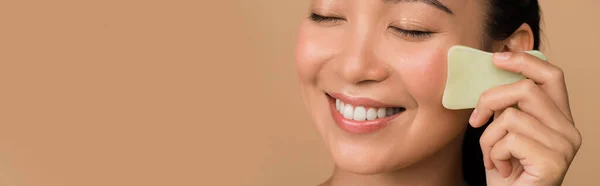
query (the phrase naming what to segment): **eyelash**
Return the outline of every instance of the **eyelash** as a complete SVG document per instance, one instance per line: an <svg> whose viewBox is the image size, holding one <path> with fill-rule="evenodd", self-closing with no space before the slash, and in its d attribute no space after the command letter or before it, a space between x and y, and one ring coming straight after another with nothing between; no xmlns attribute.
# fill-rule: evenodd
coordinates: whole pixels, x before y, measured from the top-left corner
<svg viewBox="0 0 600 186"><path fill-rule="evenodd" d="M434 32L425 31L413 30L408 30L402 29L395 27L389 27L393 29L393 31L403 36L408 37L421 39L422 38L426 38L432 35ZM311 13L309 19L313 21L318 23L331 22L343 20L346 20L338 17L334 17L322 16L315 13Z"/></svg>
<svg viewBox="0 0 600 186"><path fill-rule="evenodd" d="M420 39L430 37L435 32L426 31L412 30L408 30L402 29L395 27L391 27L393 31L403 36L411 37L414 38L418 38Z"/></svg>
<svg viewBox="0 0 600 186"><path fill-rule="evenodd" d="M329 22L343 20L345 19L337 17L332 17L322 16L315 13L311 13L310 17L308 18L315 22L319 23L324 22Z"/></svg>

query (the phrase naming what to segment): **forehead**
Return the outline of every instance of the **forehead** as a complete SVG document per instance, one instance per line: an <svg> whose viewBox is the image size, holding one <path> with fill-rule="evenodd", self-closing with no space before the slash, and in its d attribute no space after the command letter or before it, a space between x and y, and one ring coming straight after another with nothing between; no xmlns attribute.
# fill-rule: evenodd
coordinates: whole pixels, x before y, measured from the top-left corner
<svg viewBox="0 0 600 186"><path fill-rule="evenodd" d="M398 4L402 4L413 3L411 4L419 3L428 5L434 8L440 9L442 11L455 14L462 14L471 15L475 13L485 13L483 6L486 0L312 0L313 5L329 7L329 6L342 7L347 6L345 7L359 6L363 7L365 6L382 7L397 6Z"/></svg>

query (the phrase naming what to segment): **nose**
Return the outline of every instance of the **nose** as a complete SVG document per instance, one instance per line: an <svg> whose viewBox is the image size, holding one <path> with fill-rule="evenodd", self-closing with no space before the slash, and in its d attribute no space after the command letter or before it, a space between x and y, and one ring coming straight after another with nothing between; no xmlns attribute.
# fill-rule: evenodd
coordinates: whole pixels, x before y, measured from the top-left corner
<svg viewBox="0 0 600 186"><path fill-rule="evenodd" d="M377 43L375 39L364 34L361 36L354 36L353 39L347 39L343 44L343 49L338 57L338 66L337 70L339 75L347 82L353 84L361 84L381 82L388 78L390 74L388 71L387 65L384 60L381 59L381 55L378 55L375 47Z"/></svg>

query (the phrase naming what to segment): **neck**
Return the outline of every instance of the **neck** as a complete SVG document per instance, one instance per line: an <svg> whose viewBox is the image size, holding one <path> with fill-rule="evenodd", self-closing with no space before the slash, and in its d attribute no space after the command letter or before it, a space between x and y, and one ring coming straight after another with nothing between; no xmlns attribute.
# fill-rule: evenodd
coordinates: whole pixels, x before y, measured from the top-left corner
<svg viewBox="0 0 600 186"><path fill-rule="evenodd" d="M431 156L421 161L407 167L395 171L373 175L360 175L345 171L336 167L333 174L328 181L323 184L323 186L347 186L362 185L395 186L399 185L406 186L410 185L429 186L437 186L441 185L454 186L461 186L465 185L462 170L462 137L459 137L450 144Z"/></svg>

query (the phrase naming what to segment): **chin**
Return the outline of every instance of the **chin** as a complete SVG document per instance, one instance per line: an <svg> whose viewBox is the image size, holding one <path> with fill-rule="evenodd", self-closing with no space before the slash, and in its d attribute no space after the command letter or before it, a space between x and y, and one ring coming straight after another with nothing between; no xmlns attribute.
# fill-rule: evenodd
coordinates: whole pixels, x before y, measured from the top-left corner
<svg viewBox="0 0 600 186"><path fill-rule="evenodd" d="M414 113L409 112L394 122L389 126L374 132L360 135L350 134L339 128L336 128L334 123L323 123L321 134L323 137L337 168L346 172L361 175L374 175L392 172L419 166L424 162L435 159L436 154L440 152L445 153L449 152L447 147L453 148L462 141L461 132L464 124L456 125L439 121L423 120ZM462 123L453 121L452 123ZM430 123L440 123L435 125ZM443 118L450 119L448 116Z"/></svg>
<svg viewBox="0 0 600 186"><path fill-rule="evenodd" d="M353 143L339 139L333 141L329 141L330 149L332 157L335 163L336 167L350 173L362 175L372 175L395 171L410 166L420 160L416 157L423 157L423 153L415 152L410 153L398 151L397 147L391 147L384 144L371 144L368 142L357 142ZM409 148L401 148L404 149L411 149Z"/></svg>

